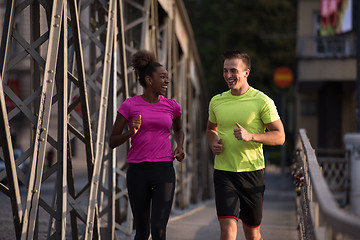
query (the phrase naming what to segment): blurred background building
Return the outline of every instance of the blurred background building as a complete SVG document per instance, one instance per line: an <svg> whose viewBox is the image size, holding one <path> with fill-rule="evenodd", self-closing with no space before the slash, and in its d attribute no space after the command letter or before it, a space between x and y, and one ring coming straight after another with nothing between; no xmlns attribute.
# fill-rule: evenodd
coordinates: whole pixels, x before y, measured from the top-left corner
<svg viewBox="0 0 360 240"><path fill-rule="evenodd" d="M353 22L354 5L356 1L350 0L339 1L307 0L298 0L297 17L296 49L297 59L297 80L295 97L296 101L296 129L302 128L306 129L311 142L318 155L333 155L337 153L341 154L344 150L343 136L349 132L354 132L356 127L356 84L357 74L356 41Z"/></svg>

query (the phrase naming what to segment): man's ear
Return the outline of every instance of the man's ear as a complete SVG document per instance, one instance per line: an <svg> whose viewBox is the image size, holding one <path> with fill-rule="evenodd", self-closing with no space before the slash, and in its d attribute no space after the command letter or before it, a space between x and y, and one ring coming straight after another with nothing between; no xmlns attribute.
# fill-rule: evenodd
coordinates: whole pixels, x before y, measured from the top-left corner
<svg viewBox="0 0 360 240"><path fill-rule="evenodd" d="M250 69L247 69L245 72L245 77L248 77L250 72Z"/></svg>

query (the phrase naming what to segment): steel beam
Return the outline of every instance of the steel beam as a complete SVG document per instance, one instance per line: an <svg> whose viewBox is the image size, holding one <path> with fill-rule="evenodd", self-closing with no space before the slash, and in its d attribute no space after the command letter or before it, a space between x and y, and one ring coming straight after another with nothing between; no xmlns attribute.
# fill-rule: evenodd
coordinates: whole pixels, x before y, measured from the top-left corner
<svg viewBox="0 0 360 240"><path fill-rule="evenodd" d="M95 160L94 169L91 182L90 191L89 202L87 214L87 221L85 233L85 240L92 239L93 235L93 229L95 225L99 226L99 223L94 223L95 215L99 215L97 211L98 209L98 193L100 181L100 173L103 156L105 145L105 140L106 124L108 101L109 89L111 73L111 69L113 57L113 52L115 35L116 21L116 0L110 0L109 5L107 20L107 27L106 42L104 56L104 62L101 89L100 105L98 121L97 133L97 137L95 153Z"/></svg>
<svg viewBox="0 0 360 240"><path fill-rule="evenodd" d="M16 170L16 166L14 157L13 152L13 148L11 140L9 121L5 103L5 99L3 87L6 83L1 76L3 76L7 66L7 62L11 35L11 28L13 20L15 6L13 1L8 1L6 7L3 31L1 44L0 51L0 62L1 72L0 81L1 79L0 90L1 111L0 120L0 126L2 126L0 129L0 145L2 148L5 164L7 177L9 182L9 188L2 187L5 194L6 194L10 197L13 216L14 225L16 233L16 238L20 240L21 224L22 212L22 208L18 182Z"/></svg>
<svg viewBox="0 0 360 240"><path fill-rule="evenodd" d="M4 130L11 128L10 121L15 120L21 115L29 127L30 143L18 159L11 159L13 152L10 141L10 131L1 134L0 141L3 145L3 156L10 171L0 172L0 179L7 177L10 182L8 186L0 185L0 190L10 197L14 197L12 204L15 225L19 239L37 239L43 232L43 226L38 223L44 212L50 217L47 239L117 239L130 238L133 231L133 224L125 180L127 165L125 161L129 145L125 144L113 151L106 144L119 106L127 98L142 92L132 69L128 67L131 55L140 49L147 49L154 52L159 62L167 68L171 82L166 96L179 102L183 110L183 124L186 139L184 147L188 157L183 162L174 164L178 176L174 208L184 208L197 200L196 189L191 190L191 183L195 184L199 180L196 159L198 155L206 159L200 161L205 172L201 174L201 179L209 179L207 151L202 148L195 148L195 141L203 136L203 132L194 129L203 129L201 113L197 111L201 89L192 78L190 60L198 61L194 51L195 47L189 44L191 36L187 20L184 20L184 8L178 1L152 0L81 0L53 1L36 0L32 1L8 1L0 53L1 72L3 83L0 96L2 111L0 122ZM20 66L29 66L30 92L23 97L16 94L7 84L7 80ZM84 166L87 176L82 181L83 186L78 183L78 170L74 161L75 150L71 143L75 140L85 148L84 157ZM56 174L55 189L52 205L39 195L44 182ZM19 180L29 189L24 214L22 210L17 180ZM44 168L47 147L56 150L57 161L54 165ZM16 166L22 163L31 163L30 180ZM20 21L23 25L25 17L29 17L29 37L17 25ZM4 96L16 104L16 108L6 111ZM51 135L50 128L55 124L57 138ZM195 77L201 78L201 74L196 66ZM52 114L57 117L57 121L49 120ZM70 221L66 224L68 216Z"/></svg>
<svg viewBox="0 0 360 240"><path fill-rule="evenodd" d="M45 158L46 145L52 101L55 78L58 51L60 38L62 18L64 9L64 1L56 0L53 3L53 8L51 16L51 24L49 38L49 44L47 54L47 58L45 67L44 78L40 103L37 126L36 130L34 150L32 160L32 165L28 189L27 201L23 219L22 228L21 239L33 239L34 237L35 225L38 211L41 183Z"/></svg>

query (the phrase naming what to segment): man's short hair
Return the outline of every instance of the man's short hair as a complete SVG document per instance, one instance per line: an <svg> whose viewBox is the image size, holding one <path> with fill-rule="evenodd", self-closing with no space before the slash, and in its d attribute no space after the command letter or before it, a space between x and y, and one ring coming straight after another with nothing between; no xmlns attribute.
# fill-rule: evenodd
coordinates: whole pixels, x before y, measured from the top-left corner
<svg viewBox="0 0 360 240"><path fill-rule="evenodd" d="M247 53L243 52L239 50L229 50L225 52L224 53L223 55L224 59L230 59L237 58L242 60L247 68L250 69L251 69L251 60Z"/></svg>

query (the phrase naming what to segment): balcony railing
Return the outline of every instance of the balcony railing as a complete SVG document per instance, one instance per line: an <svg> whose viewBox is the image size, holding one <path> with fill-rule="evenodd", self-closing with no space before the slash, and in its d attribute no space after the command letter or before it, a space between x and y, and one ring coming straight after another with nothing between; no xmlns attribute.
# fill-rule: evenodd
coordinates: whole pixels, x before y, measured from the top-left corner
<svg viewBox="0 0 360 240"><path fill-rule="evenodd" d="M297 56L301 58L337 58L356 57L356 38L354 34L347 34L345 35L341 35L329 37L312 36L310 37L297 37Z"/></svg>

